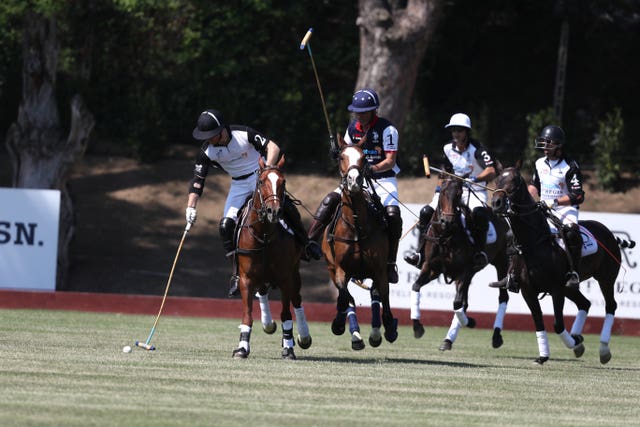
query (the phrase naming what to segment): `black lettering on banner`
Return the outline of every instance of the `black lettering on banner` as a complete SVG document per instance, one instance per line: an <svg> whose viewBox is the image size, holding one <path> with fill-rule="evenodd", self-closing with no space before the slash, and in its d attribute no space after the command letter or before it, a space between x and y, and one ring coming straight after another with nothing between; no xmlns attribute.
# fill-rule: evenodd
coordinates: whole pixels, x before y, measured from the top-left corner
<svg viewBox="0 0 640 427"><path fill-rule="evenodd" d="M10 232L6 231L10 228L10 223L8 222L4 221L0 222L0 244L5 244L9 242L11 238L11 236Z"/></svg>
<svg viewBox="0 0 640 427"><path fill-rule="evenodd" d="M15 239L12 244L21 245L25 244L30 246L34 245L36 229L38 225L37 223L29 223L15 222ZM0 222L0 244L5 244L10 242L12 237L11 228L11 222ZM39 247L43 245L43 242L38 242Z"/></svg>

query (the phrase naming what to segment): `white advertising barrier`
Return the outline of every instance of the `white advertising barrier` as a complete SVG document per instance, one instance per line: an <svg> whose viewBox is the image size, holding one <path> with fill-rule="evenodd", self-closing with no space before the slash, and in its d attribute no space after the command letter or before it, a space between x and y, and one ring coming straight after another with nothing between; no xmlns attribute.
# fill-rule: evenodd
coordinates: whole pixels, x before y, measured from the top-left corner
<svg viewBox="0 0 640 427"><path fill-rule="evenodd" d="M0 188L0 288L5 289L36 290L55 290L60 202L60 190L52 190Z"/></svg>
<svg viewBox="0 0 640 427"><path fill-rule="evenodd" d="M625 318L640 319L640 245L632 249L621 249L622 255L621 268L616 282L615 293L617 304L616 317ZM390 284L390 303L393 308L410 308L410 294L412 285L417 276L418 269L406 263L403 258L405 254L416 249L418 238L418 231L415 227L400 243L397 260L400 281L396 284ZM469 312L496 312L498 305L498 289L488 288L488 283L497 280L495 267L489 265L474 276L469 291ZM580 219L597 220L605 225L617 236L623 239L634 239L640 244L640 215L628 214L581 212ZM453 310L453 300L455 296L455 286L444 282L443 275L421 288L421 310ZM582 282L580 286L582 293L593 303L589 312L591 316L605 317L604 301L597 282L593 278ZM401 211L403 222L403 235L416 223L422 205L408 203ZM507 312L529 314L529 310L520 293L510 293ZM367 291L351 283L349 288L358 305L370 306L370 297ZM543 314L552 314L553 310L550 296L541 301ZM565 314L574 315L578 312L575 305L567 300L565 307Z"/></svg>

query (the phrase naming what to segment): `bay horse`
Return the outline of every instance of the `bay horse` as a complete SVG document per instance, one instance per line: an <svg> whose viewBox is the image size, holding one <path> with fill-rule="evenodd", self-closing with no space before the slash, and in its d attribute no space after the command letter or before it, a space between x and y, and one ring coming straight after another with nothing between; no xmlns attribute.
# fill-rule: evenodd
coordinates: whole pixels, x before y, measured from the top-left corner
<svg viewBox="0 0 640 427"><path fill-rule="evenodd" d="M271 334L275 332L276 326L271 317L268 299L268 289L277 287L281 293L282 359L297 359L294 352L293 325L290 304L294 307L298 334L297 338L298 344L303 350L309 348L312 342L302 303L299 266L302 247L284 227L282 220L285 197L285 178L282 171L285 159L283 155L276 166L266 166L261 156L259 163L258 177L255 190L242 211L238 223L236 256L239 273L239 287L243 308L239 347L233 351L233 358L247 358L250 352L250 336L253 322L252 313L254 293L258 293L260 304L262 325L265 332Z"/></svg>
<svg viewBox="0 0 640 427"><path fill-rule="evenodd" d="M389 301L389 285L387 272L388 234L384 220L382 205L377 206L366 186L371 184L365 176L368 163L361 146L365 143L364 137L358 144L346 144L342 138L338 137L340 149L338 159L341 180L340 184L341 200L332 221L326 228L323 235L322 248L331 279L338 291L336 316L332 322L331 331L336 335L342 335L345 331L345 324L348 317L353 350L362 350L365 346L357 319L354 301L347 288L351 279L361 281L368 278L372 280L370 292L372 316L371 323L372 329L369 336L370 346L377 347L383 342L379 327L384 324L384 338L392 344L397 338L397 319L393 317Z"/></svg>
<svg viewBox="0 0 640 427"><path fill-rule="evenodd" d="M418 339L424 334L424 328L420 321L420 288L442 275L448 284L455 283L456 293L453 303L454 314L450 328L439 349L443 351L450 350L462 325L473 329L476 324L475 319L467 315L469 286L473 277L479 270L473 266L474 249L463 221L470 221L471 213L468 207L462 202L463 180L459 178L447 178L442 181L438 205L427 228L422 256L424 260L419 273L412 286L411 309L414 335ZM508 267L508 259L506 254L508 225L504 219L498 216L490 218L495 230L495 240L486 244L485 249L488 260L496 269L498 278L505 277ZM492 338L492 346L497 349L504 343L501 333L502 323L509 297L507 289L500 289L499 298L499 307Z"/></svg>
<svg viewBox="0 0 640 427"><path fill-rule="evenodd" d="M560 337L565 346L573 350L576 357L580 357L584 352L582 332L591 303L578 289L573 289L565 286L565 275L569 267L567 256L557 243L550 230L545 213L539 209L529 192L518 167L505 168L496 181L496 188L492 200L492 207L495 212L508 218L513 232L519 253L514 272L525 300L531 312L536 331L539 353L536 363L543 364L549 359L550 353L541 309L538 297L540 293L550 294L553 302L554 318L554 330ZM611 358L609 343L617 304L614 297L615 283L620 267L621 258L620 245L630 243L625 241L618 241L610 230L600 222L591 220L584 221L578 221L583 235L587 230L597 241L597 250L592 254L581 257L577 270L581 280L593 277L598 283L605 301L605 316L600 337L600 362L605 365ZM570 333L565 330L563 311L565 296L574 302L579 310Z"/></svg>

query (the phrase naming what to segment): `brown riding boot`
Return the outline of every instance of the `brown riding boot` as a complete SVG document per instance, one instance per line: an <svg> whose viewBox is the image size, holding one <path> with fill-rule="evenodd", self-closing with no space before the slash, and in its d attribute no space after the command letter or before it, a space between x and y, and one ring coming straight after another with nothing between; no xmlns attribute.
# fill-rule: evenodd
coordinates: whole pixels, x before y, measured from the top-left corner
<svg viewBox="0 0 640 427"><path fill-rule="evenodd" d="M423 262L422 255L426 241L426 233L434 211L429 205L425 205L421 210L418 225L417 227L420 232L416 251L403 257L408 264L421 268Z"/></svg>
<svg viewBox="0 0 640 427"><path fill-rule="evenodd" d="M341 195L335 192L330 192L323 200L315 213L314 218L307 233L308 240L314 242L319 247L318 243L326 227L329 223L341 199Z"/></svg>
<svg viewBox="0 0 640 427"><path fill-rule="evenodd" d="M388 225L388 241L389 249L387 266L387 270L389 283L397 283L399 279L396 261L397 253L399 245L399 240L402 233L402 220L400 214L400 210L398 206L388 206L385 208Z"/></svg>

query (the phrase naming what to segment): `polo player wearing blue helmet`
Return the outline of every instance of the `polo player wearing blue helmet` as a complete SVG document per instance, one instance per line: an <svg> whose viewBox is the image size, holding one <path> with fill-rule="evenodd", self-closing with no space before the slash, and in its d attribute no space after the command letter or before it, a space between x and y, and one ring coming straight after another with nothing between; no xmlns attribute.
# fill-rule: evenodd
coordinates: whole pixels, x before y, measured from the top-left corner
<svg viewBox="0 0 640 427"><path fill-rule="evenodd" d="M402 231L402 220L400 215L397 180L396 176L400 170L396 162L398 146L398 132L395 126L388 120L377 115L377 110L380 105L378 94L372 89L365 88L355 92L351 103L347 108L352 112L354 117L349 124L343 138L347 144L358 144L366 135L366 142L362 147L370 168L371 176L374 185L369 191L378 195L385 209L385 213L389 226L389 242L388 275L390 283L398 283L398 275L396 261L399 241ZM324 198L316 212L308 234L309 239L315 241L319 240L325 228L329 223L341 199L340 189L335 189Z"/></svg>

